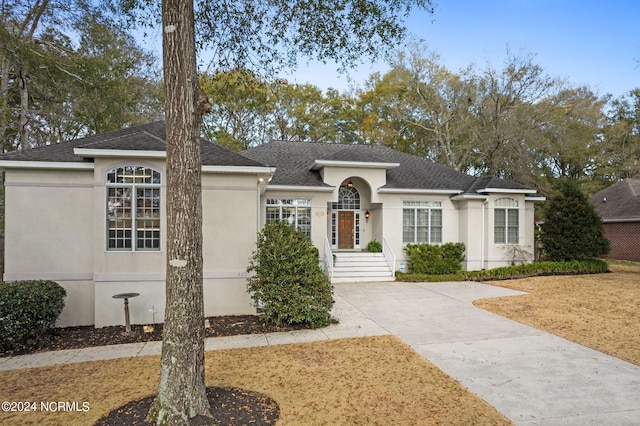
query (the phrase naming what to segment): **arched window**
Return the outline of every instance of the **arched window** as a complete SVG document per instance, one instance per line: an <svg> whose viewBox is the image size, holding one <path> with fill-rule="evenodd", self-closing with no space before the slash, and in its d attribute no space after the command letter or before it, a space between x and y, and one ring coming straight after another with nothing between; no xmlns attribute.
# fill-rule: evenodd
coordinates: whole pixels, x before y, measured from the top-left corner
<svg viewBox="0 0 640 426"><path fill-rule="evenodd" d="M339 190L338 199L338 203L333 203L332 209L336 210L360 210L360 195L358 191L355 187L343 186Z"/></svg>
<svg viewBox="0 0 640 426"><path fill-rule="evenodd" d="M159 171L147 167L137 166L124 166L109 170L106 175L107 194L106 199L107 219L106 223L107 233L107 250L119 250L156 251L160 250L161 175Z"/></svg>
<svg viewBox="0 0 640 426"><path fill-rule="evenodd" d="M519 204L517 200L505 197L495 200L494 205L494 240L495 244L519 244Z"/></svg>

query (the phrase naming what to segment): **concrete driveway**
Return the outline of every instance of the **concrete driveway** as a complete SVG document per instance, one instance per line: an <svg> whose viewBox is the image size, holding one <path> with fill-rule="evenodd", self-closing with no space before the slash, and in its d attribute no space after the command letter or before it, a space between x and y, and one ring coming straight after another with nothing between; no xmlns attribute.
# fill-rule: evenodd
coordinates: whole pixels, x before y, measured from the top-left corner
<svg viewBox="0 0 640 426"><path fill-rule="evenodd" d="M397 336L424 357L486 401L518 425L640 425L640 367L474 307L471 301L484 298L523 294L517 291L475 283L414 283L385 282L381 283L352 283L335 285L337 315L345 314L345 327L354 318L374 323L382 329Z"/></svg>

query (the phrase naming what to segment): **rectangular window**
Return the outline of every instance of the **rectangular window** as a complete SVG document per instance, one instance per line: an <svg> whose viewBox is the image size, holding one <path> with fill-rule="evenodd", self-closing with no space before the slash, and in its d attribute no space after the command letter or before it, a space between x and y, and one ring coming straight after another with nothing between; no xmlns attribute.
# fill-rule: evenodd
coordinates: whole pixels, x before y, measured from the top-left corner
<svg viewBox="0 0 640 426"><path fill-rule="evenodd" d="M496 208L494 212L494 242L497 244L519 244L519 220L518 209L514 208Z"/></svg>
<svg viewBox="0 0 640 426"><path fill-rule="evenodd" d="M311 200L303 199L266 199L266 212L265 219L267 224L274 221L286 221L295 229L300 230L306 237L311 238Z"/></svg>
<svg viewBox="0 0 640 426"><path fill-rule="evenodd" d="M440 202L412 201L403 201L403 244L438 244L442 243L442 210Z"/></svg>

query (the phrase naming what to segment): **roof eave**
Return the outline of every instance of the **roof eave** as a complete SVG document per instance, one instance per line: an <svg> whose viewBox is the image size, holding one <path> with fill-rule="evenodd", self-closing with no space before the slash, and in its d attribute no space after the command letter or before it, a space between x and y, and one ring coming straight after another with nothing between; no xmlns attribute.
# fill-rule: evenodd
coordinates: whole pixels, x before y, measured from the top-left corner
<svg viewBox="0 0 640 426"><path fill-rule="evenodd" d="M488 200L490 196L486 195L469 193L462 193L451 197L451 200L455 201L468 200Z"/></svg>
<svg viewBox="0 0 640 426"><path fill-rule="evenodd" d="M41 161L27 161L5 160L0 160L0 169L47 169L54 170L52 169L81 170L94 170L94 163L90 162L63 162Z"/></svg>
<svg viewBox="0 0 640 426"><path fill-rule="evenodd" d="M618 218L603 218L603 223L621 223L636 222L640 222L640 217L620 217Z"/></svg>
<svg viewBox="0 0 640 426"><path fill-rule="evenodd" d="M399 167L400 163L372 162L345 161L327 160L315 160L309 170L320 170L325 167L357 168L382 169L390 169Z"/></svg>
<svg viewBox="0 0 640 426"><path fill-rule="evenodd" d="M479 189L475 192L480 193L505 193L528 194L536 194L538 190L532 189L528 189L518 188L520 189L512 188L496 188L486 187L488 188Z"/></svg>
<svg viewBox="0 0 640 426"><path fill-rule="evenodd" d="M290 185L285 185L269 184L267 188L268 191L286 191L303 192L307 191L314 192L333 192L336 188L333 186L312 186Z"/></svg>
<svg viewBox="0 0 640 426"><path fill-rule="evenodd" d="M224 173L247 174L257 174L273 176L276 170L276 167L263 166L234 166L212 165L202 165L202 173Z"/></svg>
<svg viewBox="0 0 640 426"><path fill-rule="evenodd" d="M86 158L118 157L123 158L166 158L166 151L138 150L107 149L76 148L74 148L74 154L81 157Z"/></svg>
<svg viewBox="0 0 640 426"><path fill-rule="evenodd" d="M463 191L456 189L439 189L409 188L383 188L378 188L378 193L399 194L427 194L450 195L454 195L461 194Z"/></svg>

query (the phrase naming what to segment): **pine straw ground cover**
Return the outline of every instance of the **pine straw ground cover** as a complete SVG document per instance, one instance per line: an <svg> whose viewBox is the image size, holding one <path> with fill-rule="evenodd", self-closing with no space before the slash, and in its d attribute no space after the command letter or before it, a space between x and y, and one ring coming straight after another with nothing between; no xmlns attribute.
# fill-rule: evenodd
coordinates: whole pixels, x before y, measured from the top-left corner
<svg viewBox="0 0 640 426"><path fill-rule="evenodd" d="M473 303L476 306L567 339L640 366L640 312L638 308L640 301L640 263L610 263L611 273L603 274L572 276L547 276L505 281L490 282L490 284L528 292L531 294L526 295L480 300Z"/></svg>
<svg viewBox="0 0 640 426"><path fill-rule="evenodd" d="M277 425L416 425L503 425L511 423L494 409L424 359L393 335L232 350L210 351L206 353L206 386L228 386L255 391L273 398L279 405L280 415ZM0 400L19 401L71 401L88 402L90 409L86 412L60 412L0 413L0 424L89 425L119 406L155 393L159 375L159 356L151 356L0 372Z"/></svg>

